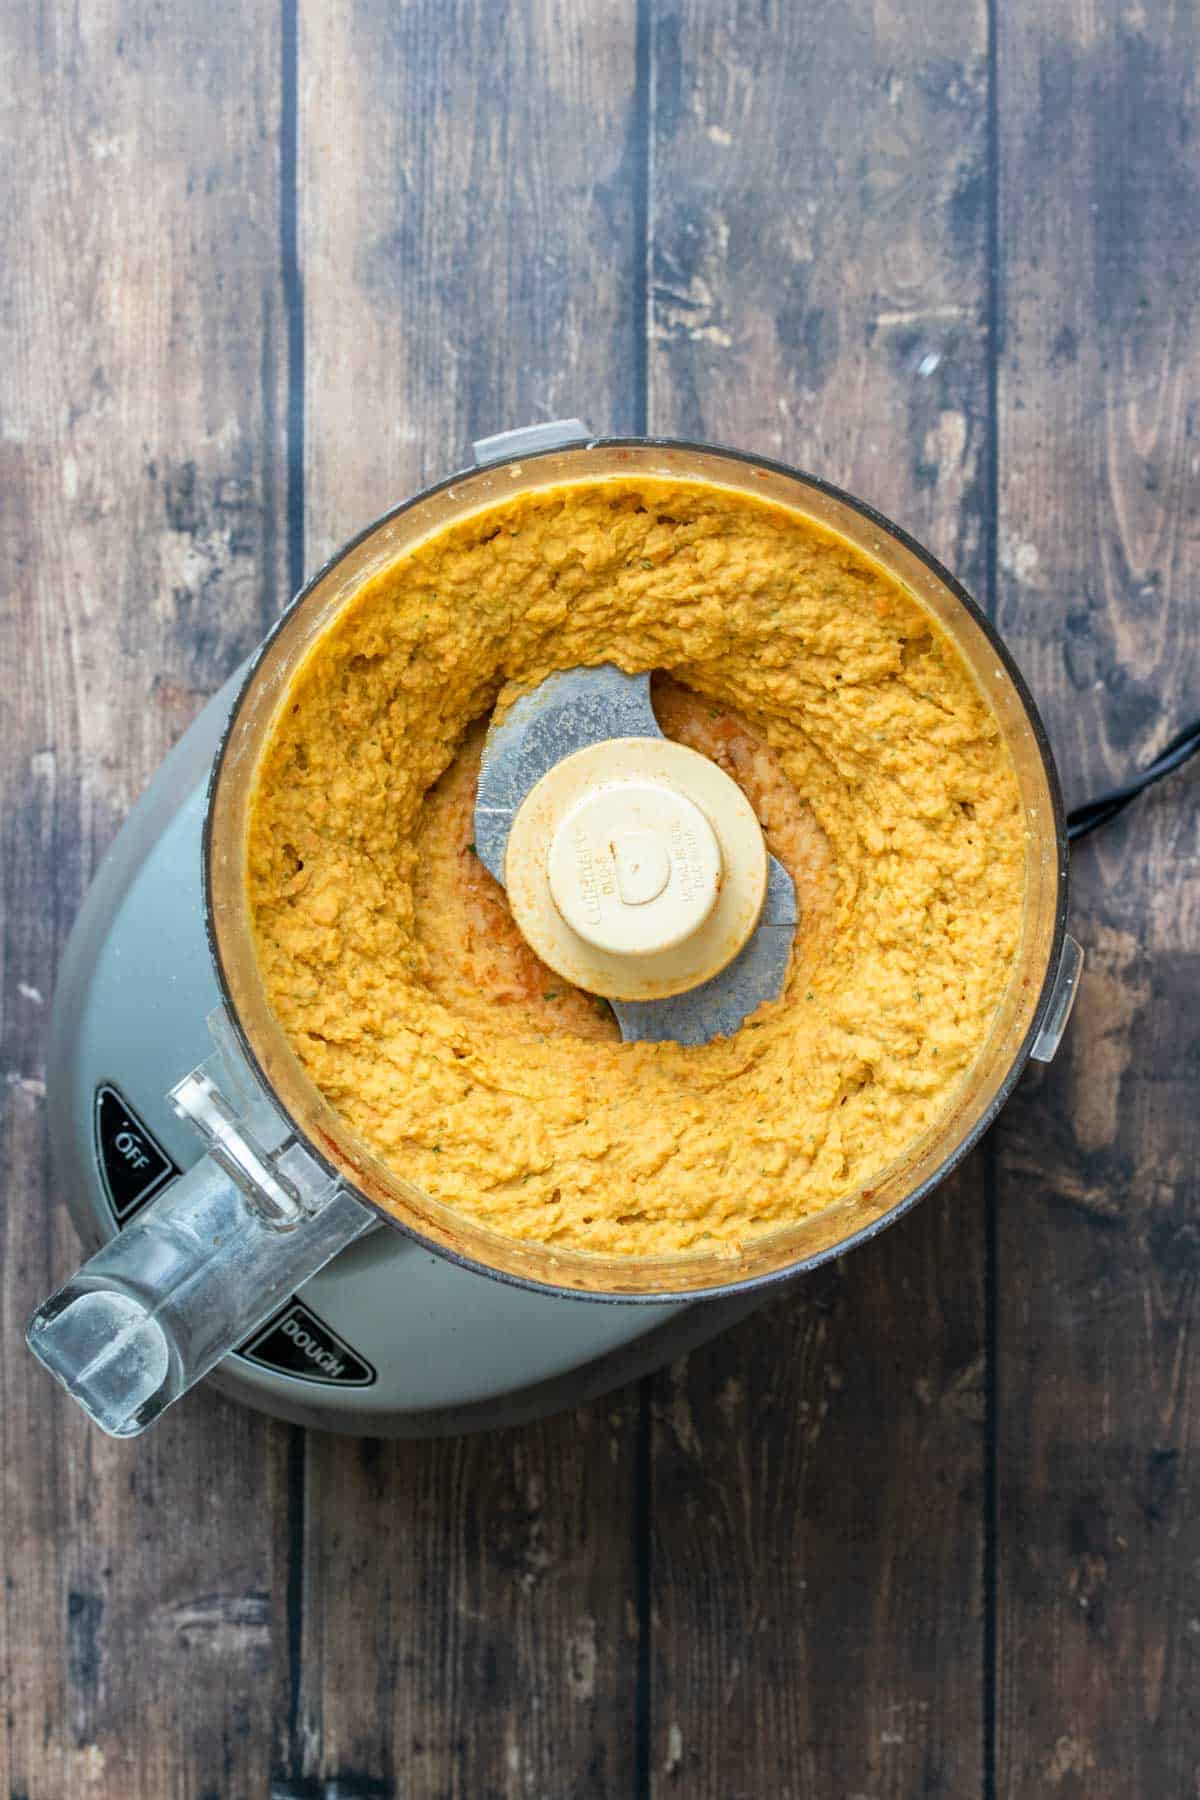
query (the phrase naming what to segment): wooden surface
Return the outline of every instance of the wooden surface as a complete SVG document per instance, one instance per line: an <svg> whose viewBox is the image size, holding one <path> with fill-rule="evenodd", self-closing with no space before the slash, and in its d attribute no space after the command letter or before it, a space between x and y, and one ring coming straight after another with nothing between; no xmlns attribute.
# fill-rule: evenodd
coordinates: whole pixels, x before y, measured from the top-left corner
<svg viewBox="0 0 1200 1800"><path fill-rule="evenodd" d="M211 1394L128 1453L88 1429L76 1409L32 1369L21 1338L29 1308L75 1264L79 1244L49 1180L43 1115L46 1012L64 939L94 864L157 763L203 700L259 638L285 591L278 219L279 46L275 24L222 4L168 29L163 13L92 0L82 14L8 5L0 19L0 90L6 170L0 217L0 564L4 592L0 647L0 1005L3 1009L3 1512L0 1522L5 1578L0 1664L6 1732L0 1755L0 1793L35 1800L139 1800L264 1794L272 1726L271 1667L286 1622L285 1435Z"/></svg>
<svg viewBox="0 0 1200 1800"><path fill-rule="evenodd" d="M1197 1276L1200 1272L1200 787L1195 769L1176 789L1160 790L1077 856L1073 909L1092 960L1063 1056L1043 1077L1024 1084L997 1137L996 1759L1013 1792L1115 1796L1192 1794L1200 1783L1200 1507L1197 1503ZM1169 720L1200 713L1200 306L1195 273L1200 224L1196 127L1197 13L1172 5L1095 16L1081 6L1052 31L1044 9L1000 9L999 66L1002 221L998 602L999 620L1038 692L1074 797L1105 788L1158 750Z"/></svg>
<svg viewBox="0 0 1200 1800"><path fill-rule="evenodd" d="M889 1233L669 1372L541 1426L437 1445L354 1443L276 1425L201 1392L134 1446L92 1434L19 1348L25 1316L74 1264L75 1239L46 1171L44 1026L58 955L94 864L165 749L326 551L384 505L457 462L469 436L579 410L599 427L713 436L814 468L873 500L941 554L996 613L1042 704L1072 798L1123 776L1200 707L1197 17L1184 6L936 0L920 8L674 0L452 0L267 8L96 0L85 11L7 6L0 17L0 97L8 176L0 206L0 948L5 1175L0 1794L12 1800L381 1800L381 1796L1006 1797L1194 1796L1200 1789L1200 1527L1196 1522L1200 859L1194 774L1158 792L1076 857L1074 914L1090 973L1059 1063L1029 1077L968 1169Z"/></svg>

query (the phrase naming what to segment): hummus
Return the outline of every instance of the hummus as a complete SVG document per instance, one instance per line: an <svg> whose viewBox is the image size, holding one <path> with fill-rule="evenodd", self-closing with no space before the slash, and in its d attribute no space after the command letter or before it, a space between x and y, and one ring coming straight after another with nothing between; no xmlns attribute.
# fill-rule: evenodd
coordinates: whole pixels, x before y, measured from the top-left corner
<svg viewBox="0 0 1200 1800"><path fill-rule="evenodd" d="M430 539L367 581L308 652L281 707L260 764L249 824L248 880L258 955L270 1003L312 1080L377 1155L404 1177L495 1230L559 1247L630 1256L737 1245L828 1205L876 1177L942 1117L982 1048L1014 961L1022 923L1026 839L1015 773L993 713L951 643L909 593L846 543L792 511L704 483L620 478L539 490L477 513ZM471 843L474 789L487 715L554 669L604 662L654 672L653 701L665 733L716 759L738 781L796 886L800 920L785 991L730 1037L703 1046L622 1043L609 1007L554 977L525 944Z"/></svg>

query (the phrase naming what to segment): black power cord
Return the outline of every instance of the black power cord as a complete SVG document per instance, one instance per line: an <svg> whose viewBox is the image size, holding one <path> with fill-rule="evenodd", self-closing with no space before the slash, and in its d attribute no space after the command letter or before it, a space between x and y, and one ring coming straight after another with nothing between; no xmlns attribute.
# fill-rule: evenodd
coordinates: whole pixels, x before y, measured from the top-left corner
<svg viewBox="0 0 1200 1800"><path fill-rule="evenodd" d="M1179 732L1144 770L1129 781L1072 809L1068 815L1068 837L1073 843L1109 822L1126 808L1143 791L1179 768L1200 750L1200 720L1196 720Z"/></svg>

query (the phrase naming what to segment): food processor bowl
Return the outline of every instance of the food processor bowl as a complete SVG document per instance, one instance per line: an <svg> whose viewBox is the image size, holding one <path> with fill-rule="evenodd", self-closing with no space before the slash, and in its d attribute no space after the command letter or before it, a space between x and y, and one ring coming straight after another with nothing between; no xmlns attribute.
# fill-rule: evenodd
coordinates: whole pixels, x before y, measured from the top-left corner
<svg viewBox="0 0 1200 1800"><path fill-rule="evenodd" d="M530 454L521 452L448 479L398 507L361 533L317 574L267 639L235 706L212 782L205 860L210 937L219 976L244 1051L319 1160L394 1223L438 1250L494 1275L583 1295L628 1300L708 1295L782 1277L841 1253L887 1224L946 1176L993 1120L1049 1023L1066 942L1067 844L1062 800L1050 748L1026 685L993 628L959 583L912 539L868 506L816 478L772 462L714 446L655 440L592 440ZM696 481L784 505L841 536L910 592L953 640L991 706L1014 761L1027 828L1024 923L1016 964L988 1039L952 1106L901 1160L830 1208L746 1243L735 1255L726 1246L633 1259L562 1250L501 1235L442 1204L383 1164L327 1103L306 1076L270 1008L260 978L249 912L246 873L248 805L259 759L299 662L363 583L423 540L484 507L542 488L633 477ZM1062 977L1073 993L1073 948Z"/></svg>

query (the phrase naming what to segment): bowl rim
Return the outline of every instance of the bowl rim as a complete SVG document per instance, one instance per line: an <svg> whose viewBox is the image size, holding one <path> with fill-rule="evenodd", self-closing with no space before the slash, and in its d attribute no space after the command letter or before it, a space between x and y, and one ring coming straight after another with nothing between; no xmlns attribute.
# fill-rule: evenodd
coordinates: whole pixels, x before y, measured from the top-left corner
<svg viewBox="0 0 1200 1800"><path fill-rule="evenodd" d="M925 546L872 504L816 474L783 461L712 441L640 435L606 436L590 434L575 442L513 452L482 465L473 463L419 489L369 522L330 555L287 603L251 658L221 734L207 784L202 839L202 906L205 931L224 1010L249 1068L309 1155L334 1180L341 1182L384 1223L427 1251L472 1272L536 1293L589 1302L634 1305L686 1304L764 1292L814 1270L870 1241L905 1215L959 1167L997 1118L1023 1074L1053 1001L1063 955L1069 897L1069 847L1064 800L1051 743L1029 687L993 621L965 587ZM852 510L899 543L947 589L979 628L1014 687L1036 746L1051 798L1057 886L1053 926L1042 985L1028 1028L990 1102L933 1171L882 1214L820 1250L761 1273L692 1289L598 1290L541 1280L500 1268L443 1243L397 1217L354 1184L290 1114L265 1071L237 1012L223 961L212 903L213 804L237 726L263 660L288 621L339 563L383 527L441 493L475 477L515 463L524 466L574 451L627 449L713 455L801 482Z"/></svg>

